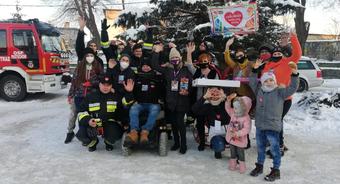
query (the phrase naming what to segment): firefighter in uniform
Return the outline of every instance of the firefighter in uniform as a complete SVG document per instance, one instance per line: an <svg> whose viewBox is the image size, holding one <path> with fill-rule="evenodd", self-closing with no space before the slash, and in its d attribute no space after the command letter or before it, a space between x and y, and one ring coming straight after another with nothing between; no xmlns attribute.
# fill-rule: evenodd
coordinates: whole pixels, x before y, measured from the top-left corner
<svg viewBox="0 0 340 184"><path fill-rule="evenodd" d="M113 92L114 91L112 87L113 80L110 74L103 74L100 78L99 88L100 90L94 93L89 94L84 100L81 106L80 110L78 114L79 124L79 130L76 136L82 143L88 147L90 152L96 151L96 145L99 143L98 136L103 136L106 147L106 150L111 151L113 148L113 144L122 137L123 132L123 128L120 122L121 116L121 111L128 106L132 105L133 101L133 93L134 83L132 79L128 80L123 84L126 92L123 96Z"/></svg>

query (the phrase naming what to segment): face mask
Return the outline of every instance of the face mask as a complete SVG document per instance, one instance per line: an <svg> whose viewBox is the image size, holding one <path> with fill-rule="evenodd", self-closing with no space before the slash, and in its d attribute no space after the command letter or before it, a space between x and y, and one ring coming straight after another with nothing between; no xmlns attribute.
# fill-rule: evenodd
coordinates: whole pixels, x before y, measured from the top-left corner
<svg viewBox="0 0 340 184"><path fill-rule="evenodd" d="M173 65L178 65L179 61L178 59L172 59L174 60L170 60L170 63Z"/></svg>
<svg viewBox="0 0 340 184"><path fill-rule="evenodd" d="M245 61L245 56L241 56L243 57L236 57L235 61L241 64Z"/></svg>
<svg viewBox="0 0 340 184"><path fill-rule="evenodd" d="M88 56L87 55L86 60L89 64L92 64L94 60L94 56Z"/></svg>
<svg viewBox="0 0 340 184"><path fill-rule="evenodd" d="M271 54L269 53L265 53L267 54L261 54L260 59L263 61L265 61L271 58Z"/></svg>
<svg viewBox="0 0 340 184"><path fill-rule="evenodd" d="M123 69L125 69L129 67L129 63L127 62L120 62L120 67Z"/></svg>
<svg viewBox="0 0 340 184"><path fill-rule="evenodd" d="M274 57L273 55L270 60L270 61L275 62L277 62L281 60L282 58L282 56Z"/></svg>
<svg viewBox="0 0 340 184"><path fill-rule="evenodd" d="M204 63L202 64L198 64L198 66L201 70L202 69L208 68L209 65Z"/></svg>
<svg viewBox="0 0 340 184"><path fill-rule="evenodd" d="M270 92L274 90L277 86L277 85L270 86L262 85L261 88L264 92Z"/></svg>

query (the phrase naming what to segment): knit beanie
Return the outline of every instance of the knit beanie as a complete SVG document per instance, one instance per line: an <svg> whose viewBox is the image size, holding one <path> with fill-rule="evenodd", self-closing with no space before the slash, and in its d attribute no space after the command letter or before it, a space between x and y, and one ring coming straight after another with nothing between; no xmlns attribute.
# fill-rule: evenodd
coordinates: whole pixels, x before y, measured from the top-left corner
<svg viewBox="0 0 340 184"><path fill-rule="evenodd" d="M274 73L270 71L271 72L266 72L262 75L260 80L262 85L266 80L271 78L272 79L276 82L274 83L277 83L276 78Z"/></svg>
<svg viewBox="0 0 340 184"><path fill-rule="evenodd" d="M181 58L181 56L179 52L176 48L173 48L170 50L169 59L172 60L170 59L176 57Z"/></svg>

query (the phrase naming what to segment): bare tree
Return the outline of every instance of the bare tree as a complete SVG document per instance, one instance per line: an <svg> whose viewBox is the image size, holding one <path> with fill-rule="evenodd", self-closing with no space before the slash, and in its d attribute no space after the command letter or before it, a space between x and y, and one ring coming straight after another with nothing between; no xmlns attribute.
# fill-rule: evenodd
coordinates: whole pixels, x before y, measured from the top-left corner
<svg viewBox="0 0 340 184"><path fill-rule="evenodd" d="M330 28L328 30L329 33L335 35L335 39L338 40L340 39L340 20L335 19L337 18L333 18L331 19Z"/></svg>
<svg viewBox="0 0 340 184"><path fill-rule="evenodd" d="M111 0L61 0L60 4L59 2L60 7L57 11L57 15L55 19L55 21L59 21L57 22L68 20L73 21L77 20L79 16L84 17L86 21L86 25L93 37L93 38L99 46L100 40L100 36L96 23L96 14L97 16L104 11L101 10L107 8L107 4L111 4L114 2ZM49 1L43 1L44 3L48 4L52 4L56 1L52 0L47 0Z"/></svg>
<svg viewBox="0 0 340 184"><path fill-rule="evenodd" d="M302 52L304 53L305 42L306 42L308 35L310 26L310 22L306 21L305 21L304 17L305 13L306 0L294 0L295 2L300 3L300 4L305 7L296 7L295 12L295 17L294 19L295 23L295 27L298 38L301 45Z"/></svg>

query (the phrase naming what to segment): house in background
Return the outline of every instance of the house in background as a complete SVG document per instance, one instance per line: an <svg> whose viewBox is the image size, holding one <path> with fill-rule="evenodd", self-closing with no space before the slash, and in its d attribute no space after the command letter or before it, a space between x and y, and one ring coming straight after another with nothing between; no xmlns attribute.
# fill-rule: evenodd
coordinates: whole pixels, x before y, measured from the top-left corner
<svg viewBox="0 0 340 184"><path fill-rule="evenodd" d="M336 35L318 34L309 34L305 45L305 55L314 58L330 60L340 60L340 35Z"/></svg>

